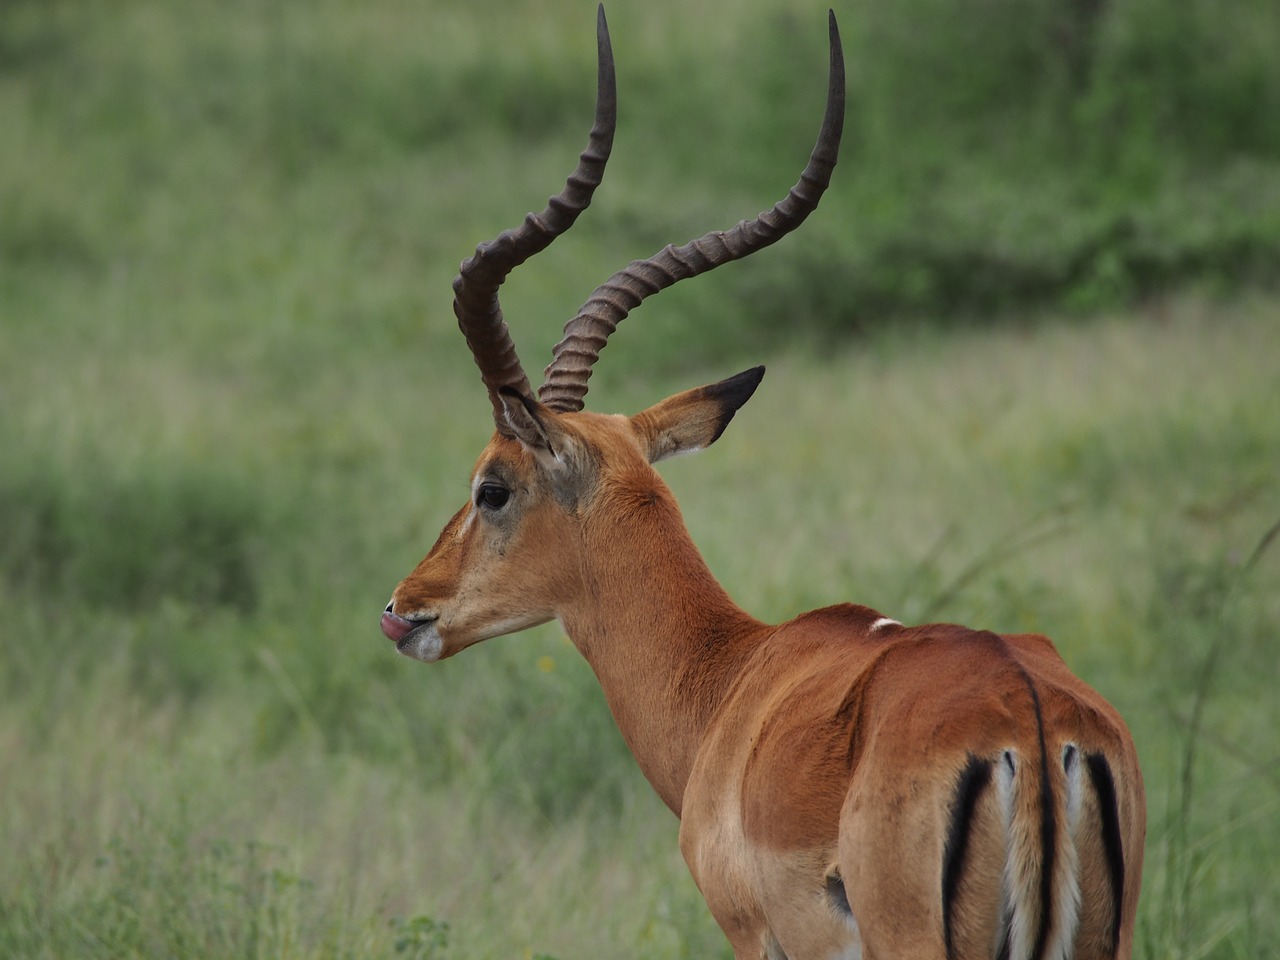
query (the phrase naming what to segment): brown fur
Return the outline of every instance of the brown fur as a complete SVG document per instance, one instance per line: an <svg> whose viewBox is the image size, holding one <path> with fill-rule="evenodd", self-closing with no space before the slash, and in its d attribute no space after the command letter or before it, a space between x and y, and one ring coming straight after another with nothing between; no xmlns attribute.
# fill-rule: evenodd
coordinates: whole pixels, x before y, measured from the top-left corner
<svg viewBox="0 0 1280 960"><path fill-rule="evenodd" d="M1118 957L1130 956L1145 825L1142 785L1134 747L1122 719L1098 694L1070 673L1046 637L998 636L952 625L874 627L880 613L849 604L809 612L777 627L760 623L735 605L708 571L685 529L674 499L649 461L712 442L755 385L743 391L703 388L668 399L633 418L554 412L531 400L505 401L514 438L496 434L477 462L476 479L495 478L511 488L511 501L498 513L470 504L454 517L429 555L397 588L392 603L397 616L436 615L446 657L483 638L557 617L596 673L616 722L645 775L664 802L681 818L680 842L691 872L740 959L779 949L791 960L847 955L860 936L864 958L943 958L944 909L951 910L955 957L991 957L1002 932L1001 889L1007 861L1016 862L1032 937L1051 944L1057 927L1038 928L1046 816L1058 825L1049 854L1057 872L1046 880L1056 899L1076 858L1082 903L1075 958L1111 957L1112 895L1097 800L1086 775L1076 830L1066 834L1066 777L1059 762L1066 744L1106 758L1114 777L1125 870ZM994 779L975 799L954 903L944 906L940 880L959 773L973 756L989 760ZM1006 830L997 787L1006 755L1016 756L1010 830ZM842 879L858 932L829 895L833 876Z"/></svg>

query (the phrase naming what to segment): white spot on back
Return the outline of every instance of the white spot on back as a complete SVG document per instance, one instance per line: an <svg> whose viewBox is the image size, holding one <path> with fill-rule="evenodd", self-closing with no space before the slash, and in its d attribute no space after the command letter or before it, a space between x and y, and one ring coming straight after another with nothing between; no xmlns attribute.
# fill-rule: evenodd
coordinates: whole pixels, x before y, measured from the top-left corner
<svg viewBox="0 0 1280 960"><path fill-rule="evenodd" d="M880 629L892 626L903 626L900 622L887 617L879 617L870 627L870 631L876 631Z"/></svg>

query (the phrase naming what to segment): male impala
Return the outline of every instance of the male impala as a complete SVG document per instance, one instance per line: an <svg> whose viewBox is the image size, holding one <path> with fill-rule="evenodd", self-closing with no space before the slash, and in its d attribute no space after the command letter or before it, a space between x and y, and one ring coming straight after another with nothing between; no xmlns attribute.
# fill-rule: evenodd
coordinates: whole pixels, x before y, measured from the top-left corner
<svg viewBox="0 0 1280 960"><path fill-rule="evenodd" d="M496 427L472 474L470 501L447 524L428 556L397 587L380 625L402 654L432 663L479 641L557 619L596 673L617 724L650 784L681 820L680 845L694 878L738 958L998 958L1037 960L1130 956L1146 819L1135 747L1117 711L1069 671L1046 637L1002 635L950 625L905 626L866 607L846 604L809 612L779 626L764 624L737 607L713 578L686 531L674 498L650 464L713 443L761 382L763 367L671 397L629 418L582 411L592 366L616 325L650 293L756 251L794 229L815 209L835 164L844 113L844 67L833 16L828 100L819 139L800 180L785 199L755 219L632 264L599 287L567 326L535 400L500 311L496 292L508 273L571 226L601 180L615 130L615 85L604 12L598 21L599 75L595 124L576 171L544 212L477 248L454 283L456 315L488 389Z"/></svg>

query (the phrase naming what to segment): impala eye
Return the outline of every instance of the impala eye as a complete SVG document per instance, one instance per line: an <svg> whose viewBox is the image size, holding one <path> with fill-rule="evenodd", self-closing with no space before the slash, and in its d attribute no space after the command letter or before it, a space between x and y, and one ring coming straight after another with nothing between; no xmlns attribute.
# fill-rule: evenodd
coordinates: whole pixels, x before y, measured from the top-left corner
<svg viewBox="0 0 1280 960"><path fill-rule="evenodd" d="M480 485L476 494L476 505L493 510L497 510L501 508L507 503L511 492L505 487L497 483L487 482Z"/></svg>

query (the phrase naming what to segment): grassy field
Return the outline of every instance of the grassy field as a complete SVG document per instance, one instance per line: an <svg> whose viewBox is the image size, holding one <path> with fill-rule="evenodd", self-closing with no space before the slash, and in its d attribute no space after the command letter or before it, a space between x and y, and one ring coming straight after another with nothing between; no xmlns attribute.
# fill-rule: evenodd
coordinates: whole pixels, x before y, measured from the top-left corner
<svg viewBox="0 0 1280 960"><path fill-rule="evenodd" d="M729 956L676 851L676 824L634 769L586 667L554 628L496 640L432 668L396 657L376 626L381 606L467 494L468 471L491 426L485 395L451 316L449 283L461 257L557 189L584 140L591 100L591 4L231 3L14 3L0 8L0 855L0 955L5 957L538 958ZM626 322L591 380L594 409L634 410L673 391L767 362L764 385L712 451L662 466L713 569L743 606L767 619L850 598L904 620L942 619L1053 635L1068 663L1125 713L1140 748L1151 811L1138 955L1186 960L1280 957L1280 697L1280 299L1232 271L1109 308L1105 257L1054 302L1003 303L959 326L906 278L905 322L890 324L849 273L883 264L850 238L847 264L800 236L727 275L668 292ZM759 0L717 20L710 5L659 3L644 17L611 6L624 114L610 176L578 229L503 286L503 305L531 372L589 288L628 259L758 211L789 187L813 139L823 87L823 9L792 17ZM888 148L854 139L844 186L812 218L819 239L883 231L890 215L856 171ZM1272 186L1256 156L1229 176L1259 212L1178 222L1174 240L1243 224L1265 237ZM850 48L866 50L877 28L851 8ZM994 231L1018 248L1039 214ZM785 63L756 66L768 44L781 45ZM811 309L851 321L838 336Z"/></svg>

